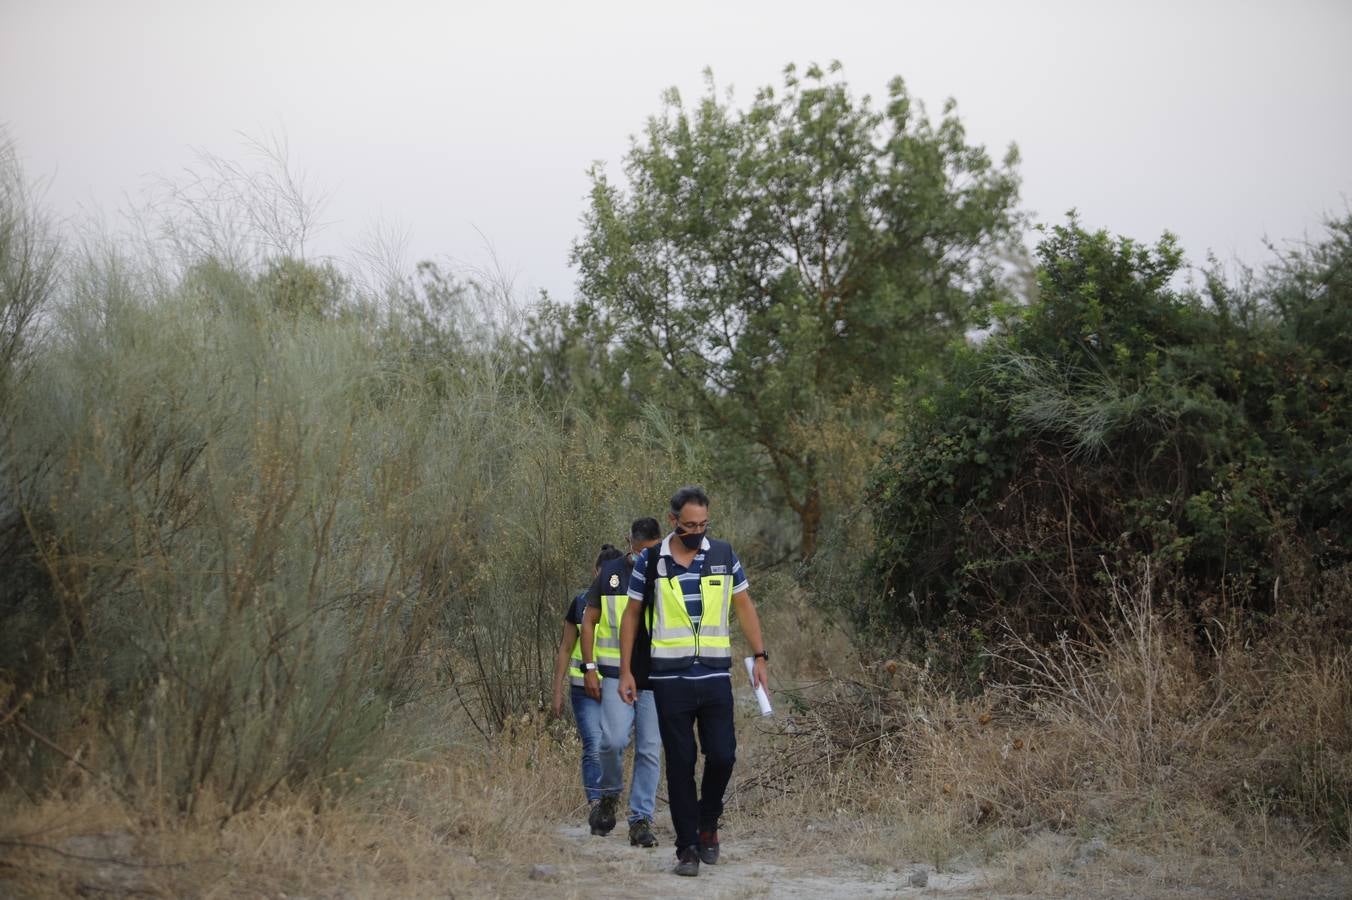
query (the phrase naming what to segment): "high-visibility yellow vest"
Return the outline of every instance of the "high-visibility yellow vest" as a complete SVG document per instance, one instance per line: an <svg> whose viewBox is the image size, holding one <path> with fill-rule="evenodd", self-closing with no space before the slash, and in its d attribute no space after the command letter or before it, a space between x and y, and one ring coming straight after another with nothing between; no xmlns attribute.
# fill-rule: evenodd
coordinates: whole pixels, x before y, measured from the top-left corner
<svg viewBox="0 0 1352 900"><path fill-rule="evenodd" d="M584 672L582 668L581 639L579 630L579 635L574 643L569 666L568 673L571 684L577 686L585 686Z"/></svg>
<svg viewBox="0 0 1352 900"><path fill-rule="evenodd" d="M607 677L618 677L621 657L620 644L620 621L629 599L627 594L609 594L601 596L601 614L595 629L594 657L602 674Z"/></svg>
<svg viewBox="0 0 1352 900"><path fill-rule="evenodd" d="M620 655L620 622L628 601L627 593L629 573L633 563L623 558L605 563L599 576L602 593L600 600L600 616L594 632L594 658L602 675L615 678L619 677Z"/></svg>
<svg viewBox="0 0 1352 900"><path fill-rule="evenodd" d="M710 539L710 548L706 551L700 589L703 604L700 623L697 628L689 617L679 579L667 574L665 557L658 562L658 576L654 597L655 611L652 635L652 672L683 670L695 661L714 668L730 668L732 656L729 623L733 580L732 551L727 543Z"/></svg>
<svg viewBox="0 0 1352 900"><path fill-rule="evenodd" d="M577 625L578 635L573 645L568 672L569 679L571 684L580 687L585 686L584 674L582 668L581 635L581 625ZM574 603L578 602L575 597Z"/></svg>

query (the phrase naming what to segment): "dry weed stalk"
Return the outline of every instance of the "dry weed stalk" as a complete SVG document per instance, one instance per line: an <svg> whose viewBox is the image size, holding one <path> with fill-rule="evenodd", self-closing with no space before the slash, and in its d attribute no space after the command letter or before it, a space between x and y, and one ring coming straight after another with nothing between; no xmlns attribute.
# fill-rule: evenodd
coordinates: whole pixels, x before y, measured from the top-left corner
<svg viewBox="0 0 1352 900"><path fill-rule="evenodd" d="M12 889L36 897L113 892L162 896L215 896L214 890L261 896L346 894L377 897L502 895L505 881L522 881L530 863L558 857L547 834L558 819L576 815L583 796L575 771L579 748L570 730L533 716L515 717L492 744L464 743L408 754L408 738L412 733L430 744L467 729L465 722L448 723L444 708L426 703L401 715L396 724L403 737L372 749L382 759L357 771L337 770L324 779L318 804L313 791L276 791L267 802L230 816L231 798L204 792L198 798L200 817L162 822L144 814L144 809L94 785L73 794L0 807L0 894Z"/></svg>
<svg viewBox="0 0 1352 900"><path fill-rule="evenodd" d="M816 798L819 808L925 810L961 829L994 824L1058 828L1105 823L1138 841L1189 846L1220 842L1237 847L1277 827L1297 844L1320 836L1345 844L1352 785L1352 661L1346 648L1322 651L1298 643L1258 648L1233 635L1200 653L1192 633L1160 613L1156 586L1148 569L1135 579L1109 577L1106 586L1120 622L1081 642L1063 638L1043 647L1011 631L996 655L1017 678L990 685L981 696L959 700L921 668L892 660L851 679L833 678L804 691L773 737L764 773L743 783L767 799L775 794Z"/></svg>

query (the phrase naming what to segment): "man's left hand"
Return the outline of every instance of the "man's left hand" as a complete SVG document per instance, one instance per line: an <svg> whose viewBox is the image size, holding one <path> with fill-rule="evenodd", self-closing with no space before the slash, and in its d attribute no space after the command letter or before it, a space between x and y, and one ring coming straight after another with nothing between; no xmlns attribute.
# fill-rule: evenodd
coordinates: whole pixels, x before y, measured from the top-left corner
<svg viewBox="0 0 1352 900"><path fill-rule="evenodd" d="M597 701L601 700L601 682L600 678L595 670L589 670L584 672L584 689L588 697Z"/></svg>

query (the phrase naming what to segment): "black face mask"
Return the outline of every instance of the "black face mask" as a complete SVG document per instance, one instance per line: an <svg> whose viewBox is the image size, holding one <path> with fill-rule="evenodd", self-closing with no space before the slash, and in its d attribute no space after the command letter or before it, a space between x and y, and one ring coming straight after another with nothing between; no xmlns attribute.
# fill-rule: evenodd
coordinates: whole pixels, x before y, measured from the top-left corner
<svg viewBox="0 0 1352 900"><path fill-rule="evenodd" d="M701 545L705 535L704 532L691 532L689 533L678 530L677 534L683 544L687 549L694 550L698 549Z"/></svg>

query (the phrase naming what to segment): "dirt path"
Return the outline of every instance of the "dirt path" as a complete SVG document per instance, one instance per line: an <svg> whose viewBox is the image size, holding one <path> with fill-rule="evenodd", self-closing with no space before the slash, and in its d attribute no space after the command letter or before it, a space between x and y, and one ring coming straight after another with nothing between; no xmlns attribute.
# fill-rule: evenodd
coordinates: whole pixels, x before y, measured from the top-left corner
<svg viewBox="0 0 1352 900"><path fill-rule="evenodd" d="M907 867L900 871L804 857L788 858L764 841L728 834L720 862L715 866L702 866L698 878L681 878L670 873L674 860L669 834L659 830L662 846L648 850L629 846L622 826L605 839L590 835L585 825L558 827L558 839L572 851L570 862L556 866L553 881L541 894L571 898L631 898L639 895L708 900L766 897L783 898L863 898L980 893L983 878L980 872L928 873L926 887L910 885L910 874L920 866Z"/></svg>

